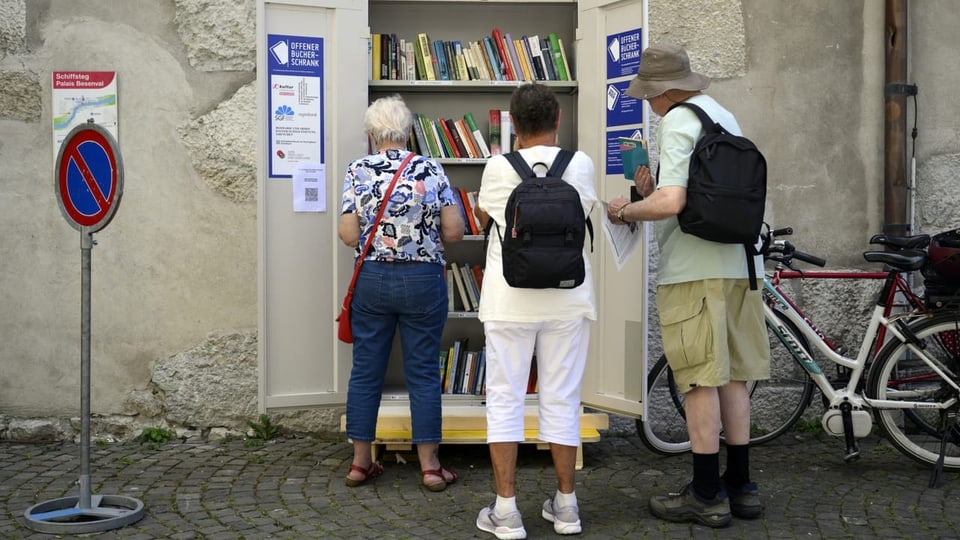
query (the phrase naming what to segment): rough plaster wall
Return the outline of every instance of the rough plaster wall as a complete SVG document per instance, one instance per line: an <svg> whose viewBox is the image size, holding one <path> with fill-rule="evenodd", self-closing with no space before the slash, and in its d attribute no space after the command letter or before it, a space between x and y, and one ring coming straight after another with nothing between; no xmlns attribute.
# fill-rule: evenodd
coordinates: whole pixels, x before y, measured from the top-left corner
<svg viewBox="0 0 960 540"><path fill-rule="evenodd" d="M0 0L0 50L3 53L16 53L21 51L25 48L26 34L26 8L24 0Z"/></svg>
<svg viewBox="0 0 960 540"><path fill-rule="evenodd" d="M256 5L254 0L225 1L221 0L176 0L177 11L175 21L182 40L186 45L190 65L200 71L216 71L227 70L250 71L255 70L256 27Z"/></svg>
<svg viewBox="0 0 960 540"><path fill-rule="evenodd" d="M256 326L256 209L242 184L256 185L250 140L255 109L252 99L233 110L240 101L229 100L220 110L210 106L210 97L230 98L243 88L236 75L198 74L186 59L185 46L176 39L174 1L134 0L120 4L93 0L35 0L0 3L0 13L26 13L27 27L11 26L5 17L0 33L5 55L0 62L0 200L0 227L7 233L2 240L0 303L4 306L0 322L0 413L9 417L76 415L79 395L79 234L61 218L52 187L51 71L63 69L112 70L119 74L119 142L125 170L123 199L111 225L94 236L98 243L92 252L92 406L98 427L129 432L124 416L143 412L129 405L129 393L150 388L153 364L205 339L209 332ZM213 139L220 139L219 154L243 154L228 169L228 182L194 166L190 150L216 155ZM253 20L223 22L222 14L237 3L225 0L218 2L181 2L187 8L204 3L213 8L204 12L224 31ZM252 64L252 41L246 65L238 61L234 50L220 65L225 69ZM11 437L26 431L15 420L0 422ZM67 433L76 422L58 423L54 431ZM204 139L188 148L185 139ZM241 76L252 81L252 72Z"/></svg>

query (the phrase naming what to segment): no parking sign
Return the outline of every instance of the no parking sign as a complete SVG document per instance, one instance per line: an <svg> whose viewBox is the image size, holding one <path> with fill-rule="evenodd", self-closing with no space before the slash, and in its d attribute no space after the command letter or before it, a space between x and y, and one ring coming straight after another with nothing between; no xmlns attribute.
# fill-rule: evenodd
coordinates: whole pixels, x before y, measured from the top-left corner
<svg viewBox="0 0 960 540"><path fill-rule="evenodd" d="M123 170L122 161L115 139L106 129L96 124L89 123L80 125L70 131L60 148L56 162L56 192L61 211L68 223L81 232L91 233L101 230L109 223L116 211L122 195L123 181Z"/></svg>

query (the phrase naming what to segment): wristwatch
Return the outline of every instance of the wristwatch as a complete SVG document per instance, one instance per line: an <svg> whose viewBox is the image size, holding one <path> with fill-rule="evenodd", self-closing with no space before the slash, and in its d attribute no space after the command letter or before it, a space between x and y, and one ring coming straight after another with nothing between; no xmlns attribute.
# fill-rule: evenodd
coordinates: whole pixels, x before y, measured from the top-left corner
<svg viewBox="0 0 960 540"><path fill-rule="evenodd" d="M624 215L625 209L627 205L625 204L617 211L616 215L617 219L621 222L625 222L624 217Z"/></svg>

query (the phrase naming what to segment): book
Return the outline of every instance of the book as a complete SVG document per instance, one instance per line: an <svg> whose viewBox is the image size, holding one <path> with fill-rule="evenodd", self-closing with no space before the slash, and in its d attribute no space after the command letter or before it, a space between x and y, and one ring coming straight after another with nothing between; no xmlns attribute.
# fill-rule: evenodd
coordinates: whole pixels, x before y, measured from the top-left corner
<svg viewBox="0 0 960 540"><path fill-rule="evenodd" d="M493 80L494 77L490 69L488 60L486 56L484 47L480 41L475 41L471 43L471 50L473 54L475 64L480 74L480 78L483 80Z"/></svg>
<svg viewBox="0 0 960 540"><path fill-rule="evenodd" d="M448 358L449 350L441 349L439 356L439 372L441 384L441 390L443 387L444 377L445 377Z"/></svg>
<svg viewBox="0 0 960 540"><path fill-rule="evenodd" d="M443 42L439 40L436 40L432 42L433 47L432 52L438 69L437 74L437 80L450 80L450 76L445 52Z"/></svg>
<svg viewBox="0 0 960 540"><path fill-rule="evenodd" d="M388 61L386 62L388 79L392 80L396 80L400 78L399 73L400 59L401 57L399 45L399 40L395 34L390 34L390 38L388 42L389 51Z"/></svg>
<svg viewBox="0 0 960 540"><path fill-rule="evenodd" d="M453 378L450 387L450 393L462 393L462 381L465 365L465 357L468 344L468 338L461 338L454 341L455 359L455 364L454 369L451 374Z"/></svg>
<svg viewBox="0 0 960 540"><path fill-rule="evenodd" d="M473 273L476 284L477 284L478 290L482 290L482 285L484 269L478 264L474 264L471 268L472 273Z"/></svg>
<svg viewBox="0 0 960 540"><path fill-rule="evenodd" d="M565 81L569 80L565 67L564 68L563 55L560 49L559 38L556 33L552 32L548 34L548 42L554 64L557 74L557 80Z"/></svg>
<svg viewBox="0 0 960 540"><path fill-rule="evenodd" d="M479 157L486 158L490 157L491 153L487 145L471 112L467 112L464 116L464 119L476 142L479 152Z"/></svg>
<svg viewBox="0 0 960 540"><path fill-rule="evenodd" d="M540 43L541 53L546 69L547 79L550 80L559 80L554 63L552 51L551 51L548 38L543 38Z"/></svg>
<svg viewBox="0 0 960 540"><path fill-rule="evenodd" d="M416 63L416 59L413 42L407 40L403 40L404 62L404 80L416 80L417 76Z"/></svg>
<svg viewBox="0 0 960 540"><path fill-rule="evenodd" d="M559 48L561 53L563 66L568 78L567 80L573 81L575 78L574 74L571 69L565 49L563 40L558 38Z"/></svg>
<svg viewBox="0 0 960 540"><path fill-rule="evenodd" d="M446 371L444 378L443 393L452 393L454 380L458 362L459 342L455 341L448 350L448 357Z"/></svg>
<svg viewBox="0 0 960 540"><path fill-rule="evenodd" d="M458 189L463 206L466 218L465 220L467 229L464 233L471 235L477 235L479 232L473 212L473 206L470 201L468 192L463 187Z"/></svg>
<svg viewBox="0 0 960 540"><path fill-rule="evenodd" d="M508 110L501 110L500 123L500 143L503 154L513 151L513 134L512 121Z"/></svg>
<svg viewBox="0 0 960 540"><path fill-rule="evenodd" d="M535 77L529 63L529 59L527 56L526 49L524 46L524 40L520 39L514 39L514 46L517 52L518 57L522 72L526 81L534 81Z"/></svg>
<svg viewBox="0 0 960 540"><path fill-rule="evenodd" d="M532 36L528 37L528 48L532 63L538 80L547 80L547 76L546 67L543 60L539 36L537 34Z"/></svg>
<svg viewBox="0 0 960 540"><path fill-rule="evenodd" d="M436 140L439 152L436 157L441 158L452 158L453 156L452 152L437 122L429 119L426 120L433 134L434 139Z"/></svg>
<svg viewBox="0 0 960 540"><path fill-rule="evenodd" d="M429 156L435 158L442 157L439 148L439 141L436 140L429 118L422 114L415 114L416 122L420 124L426 141L429 152Z"/></svg>
<svg viewBox="0 0 960 540"><path fill-rule="evenodd" d="M453 271L453 275L457 291L463 307L463 311L475 311L470 303L470 299L463 281L463 276L457 263L451 261L450 265Z"/></svg>
<svg viewBox="0 0 960 540"><path fill-rule="evenodd" d="M465 357L465 367L464 371L463 384L461 389L461 393L466 394L472 394L472 387L476 378L476 372L478 356L478 351L467 351Z"/></svg>
<svg viewBox="0 0 960 540"><path fill-rule="evenodd" d="M427 80L427 76L424 63L424 56L421 51L419 40L414 40L412 44L414 51L415 73L415 80Z"/></svg>
<svg viewBox="0 0 960 540"><path fill-rule="evenodd" d="M497 155L501 154L500 138L500 134L501 124L500 126L501 117L499 109L489 109L489 147L491 155Z"/></svg>
<svg viewBox="0 0 960 540"><path fill-rule="evenodd" d="M466 124L465 120L461 119L457 119L453 121L458 133L466 148L468 156L467 157L476 159L482 157L482 156L471 131Z"/></svg>
<svg viewBox="0 0 960 540"><path fill-rule="evenodd" d="M418 43L422 63L424 64L425 80L436 80L432 55L430 41L428 35L425 33L417 33L417 45Z"/></svg>
<svg viewBox="0 0 960 540"><path fill-rule="evenodd" d="M372 36L371 51L372 55L371 66L371 80L381 80L381 64L382 42L382 35L379 33L373 33Z"/></svg>
<svg viewBox="0 0 960 540"><path fill-rule="evenodd" d="M472 78L469 71L464 48L463 47L461 41L458 40L453 42L454 52L458 75L461 80L469 80Z"/></svg>
<svg viewBox="0 0 960 540"><path fill-rule="evenodd" d="M442 41L441 43L444 53L443 57L447 64L447 69L450 80L459 80L459 75L456 66L452 43L451 41Z"/></svg>
<svg viewBox="0 0 960 540"><path fill-rule="evenodd" d="M458 158L462 157L457 146L456 146L451 132L450 132L445 120L442 118L438 118L436 124L440 132L443 144L446 150L447 157L454 158Z"/></svg>
<svg viewBox="0 0 960 540"><path fill-rule="evenodd" d="M619 137L618 139L621 158L623 166L623 174L626 180L633 180L636 168L640 166L649 166L649 160L645 140L623 137Z"/></svg>
<svg viewBox="0 0 960 540"><path fill-rule="evenodd" d="M413 117L412 126L416 142L419 149L418 152L421 155L431 156L431 152L424 133L422 124L420 123L418 115L414 112Z"/></svg>
<svg viewBox="0 0 960 540"><path fill-rule="evenodd" d="M479 290L474 282L472 272L470 269L468 264L463 264L458 267L462 275L466 291L471 303L472 311L477 311L479 308Z"/></svg>
<svg viewBox="0 0 960 540"><path fill-rule="evenodd" d="M503 80L517 80L510 61L509 51L507 51L503 34L496 28L494 28L492 35L493 40L496 46L496 50L499 59L501 70L503 74Z"/></svg>
<svg viewBox="0 0 960 540"><path fill-rule="evenodd" d="M503 34L503 38L508 52L513 71L515 74L516 80L526 80L526 77L522 69L518 52L516 49L515 42L510 33L508 32Z"/></svg>
<svg viewBox="0 0 960 540"><path fill-rule="evenodd" d="M499 63L499 54L496 49L493 39L489 36L485 36L482 38L484 45L484 49L486 53L486 57L492 74L491 80L505 80L504 76L500 70Z"/></svg>
<svg viewBox="0 0 960 540"><path fill-rule="evenodd" d="M461 139L459 132L456 128L455 121L448 119L439 119L443 122L445 133L451 142L452 149L454 150L455 157L460 158L468 158L470 157L466 147L466 143Z"/></svg>
<svg viewBox="0 0 960 540"><path fill-rule="evenodd" d="M445 272L448 301L448 312L452 312L456 311L455 294L455 289L453 277L452 273L452 269L448 267Z"/></svg>
<svg viewBox="0 0 960 540"><path fill-rule="evenodd" d="M485 372L486 360L485 347L482 347L479 352L478 359L477 376L472 389L471 393L477 395L483 395L485 392Z"/></svg>

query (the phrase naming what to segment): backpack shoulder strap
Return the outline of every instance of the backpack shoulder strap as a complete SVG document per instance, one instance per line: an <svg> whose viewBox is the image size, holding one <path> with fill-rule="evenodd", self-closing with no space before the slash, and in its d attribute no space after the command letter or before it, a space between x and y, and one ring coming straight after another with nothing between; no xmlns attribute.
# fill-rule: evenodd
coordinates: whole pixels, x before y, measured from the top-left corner
<svg viewBox="0 0 960 540"><path fill-rule="evenodd" d="M504 156L523 180L537 175L519 152L510 152L502 155Z"/></svg>
<svg viewBox="0 0 960 540"><path fill-rule="evenodd" d="M684 101L676 103L669 108L667 112L681 106L692 110L696 114L702 125L706 133L718 133L726 131L721 125L713 120L702 108L695 104Z"/></svg>
<svg viewBox="0 0 960 540"><path fill-rule="evenodd" d="M574 156L574 152L564 149L560 149L551 166L545 175L561 178L563 173Z"/></svg>

